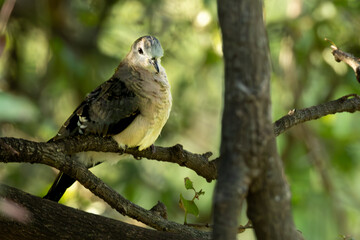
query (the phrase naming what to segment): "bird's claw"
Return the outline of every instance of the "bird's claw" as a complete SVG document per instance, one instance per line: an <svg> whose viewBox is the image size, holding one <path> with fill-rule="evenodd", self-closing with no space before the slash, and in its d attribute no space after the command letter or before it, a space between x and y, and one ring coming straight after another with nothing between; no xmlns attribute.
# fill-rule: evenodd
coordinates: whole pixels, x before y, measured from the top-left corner
<svg viewBox="0 0 360 240"><path fill-rule="evenodd" d="M119 146L119 154L121 155L125 153L125 152L128 148L128 146L126 145L122 145L124 146Z"/></svg>

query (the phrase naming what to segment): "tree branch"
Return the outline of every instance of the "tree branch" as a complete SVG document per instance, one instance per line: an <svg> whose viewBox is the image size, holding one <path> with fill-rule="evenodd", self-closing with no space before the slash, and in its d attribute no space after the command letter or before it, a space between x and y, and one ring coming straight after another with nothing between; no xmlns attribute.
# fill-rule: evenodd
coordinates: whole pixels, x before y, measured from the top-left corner
<svg viewBox="0 0 360 240"><path fill-rule="evenodd" d="M347 112L352 113L360 110L360 96L353 94L347 95L335 100L325 103L307 108L296 110L291 111L286 115L281 118L274 123L274 130L276 137L282 133L292 127L298 124L308 121L317 119L323 117L327 115L332 114L343 112Z"/></svg>
<svg viewBox="0 0 360 240"><path fill-rule="evenodd" d="M347 64L354 70L356 77L357 81L360 82L360 59L355 57L351 54L343 51L338 48L332 41L326 38L325 39L325 40L331 43L332 53L334 55L335 59L335 61L340 62L342 61Z"/></svg>
<svg viewBox="0 0 360 240"><path fill-rule="evenodd" d="M282 133L292 127L296 125L307 121L314 120L320 118L329 114L333 114L343 112L347 112L352 113L360 110L360 99L358 95L354 94L350 94L340 98L336 100L325 103L315 106L298 110L295 109L291 111L285 116L281 118L274 123L274 132L276 136L280 135ZM358 82L360 82L360 59L355 57L351 54L343 51L338 48L331 40L325 38L325 40L331 43L332 54L334 55L335 61L340 62L342 61L350 66L354 71ZM350 99L351 96L355 98Z"/></svg>
<svg viewBox="0 0 360 240"><path fill-rule="evenodd" d="M96 150L97 145L96 141L94 146L92 146L92 141L89 141L91 137L84 137L83 142L81 137L72 139L68 142L63 141L46 143L37 143L21 139L9 138L0 138L0 162L19 162L40 163L55 167L61 171L76 179L85 187L102 199L119 212L142 222L158 230L173 232L182 232L193 235L194 238L205 239L209 238L209 234L191 228L174 222L168 221L154 212L142 208L126 199L109 187L93 174L81 163L69 157L66 153L74 151L77 147L69 145L69 143L83 147L83 151ZM109 151L110 147L105 144L103 150ZM71 142L77 139L80 140L75 144ZM95 137L91 140L101 140Z"/></svg>
<svg viewBox="0 0 360 240"><path fill-rule="evenodd" d="M137 150L137 148L133 148L121 149L115 141L111 137L106 138L97 136L78 136L76 137L62 139L47 144L54 144L59 146L64 153L69 154L85 151L95 151L120 153L127 153L133 155L136 159L143 158L148 158L146 159L175 163L193 170L200 176L204 177L209 182L217 178L216 165L216 161L209 161L209 157L213 154L209 152L202 154L197 154L191 153L183 149L182 145L178 144L172 147L165 148L157 146L153 149L149 148L142 151Z"/></svg>
<svg viewBox="0 0 360 240"><path fill-rule="evenodd" d="M0 233L1 239L16 239L29 240L36 239L40 240L59 239L71 239L75 240L90 239L127 239L131 240L140 239L170 239L177 240L194 239L194 236L190 234L179 233L161 232L136 226L112 219L78 210L47 200L25 193L17 189L4 185L0 184L0 208L13 209L8 214L0 213ZM71 218L71 224L68 223Z"/></svg>

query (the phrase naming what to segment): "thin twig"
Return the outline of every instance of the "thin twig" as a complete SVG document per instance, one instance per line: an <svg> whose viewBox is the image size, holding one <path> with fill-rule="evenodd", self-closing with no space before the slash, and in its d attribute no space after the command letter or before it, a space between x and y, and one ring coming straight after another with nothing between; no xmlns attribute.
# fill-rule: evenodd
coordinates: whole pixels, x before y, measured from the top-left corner
<svg viewBox="0 0 360 240"><path fill-rule="evenodd" d="M357 80L360 84L360 59L356 57L349 53L343 51L338 48L335 44L335 43L330 40L326 38L325 39L325 40L331 43L332 54L334 55L335 59L337 62L341 62L341 61L347 64L354 70L356 77Z"/></svg>
<svg viewBox="0 0 360 240"><path fill-rule="evenodd" d="M323 117L327 115L332 114L343 112L347 112L352 113L360 110L360 97L355 94L350 94L335 100L325 103L307 108L301 109L296 109L292 110L290 114L285 115L274 123L274 132L276 136L280 135L282 133L292 127L298 124L308 121L314 120Z"/></svg>

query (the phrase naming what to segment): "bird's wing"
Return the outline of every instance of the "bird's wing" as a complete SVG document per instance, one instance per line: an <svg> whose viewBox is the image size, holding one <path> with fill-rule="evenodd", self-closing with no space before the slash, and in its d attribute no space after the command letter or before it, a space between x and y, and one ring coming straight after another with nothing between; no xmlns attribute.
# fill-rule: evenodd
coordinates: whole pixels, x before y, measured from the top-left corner
<svg viewBox="0 0 360 240"><path fill-rule="evenodd" d="M63 138L69 136L73 136L81 134L95 134L105 136L114 135L119 133L129 126L139 113L139 99L137 95L125 85L125 81L114 77L102 84L89 94L86 98L77 108L61 128L56 136L52 140Z"/></svg>
<svg viewBox="0 0 360 240"><path fill-rule="evenodd" d="M69 136L73 136L81 134L96 134L104 136L113 135L119 133L129 126L139 113L139 103L137 95L126 86L124 81L131 80L130 77L126 78L125 79L126 73L121 80L115 77L102 84L89 94L81 104L76 109L61 128L56 136L49 141L51 141ZM71 186L76 180L64 173L60 172L54 182L52 186L44 198L55 201L59 201L62 196L65 192L67 188Z"/></svg>

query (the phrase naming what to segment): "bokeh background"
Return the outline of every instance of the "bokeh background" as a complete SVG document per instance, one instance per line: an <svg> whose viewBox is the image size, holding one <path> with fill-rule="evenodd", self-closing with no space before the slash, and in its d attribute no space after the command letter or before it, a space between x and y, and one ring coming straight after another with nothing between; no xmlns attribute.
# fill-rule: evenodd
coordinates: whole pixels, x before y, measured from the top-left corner
<svg viewBox="0 0 360 240"><path fill-rule="evenodd" d="M76 107L89 92L111 76L121 59L125 56L134 40L143 35L152 34L159 38L165 51L162 63L166 70L171 84L174 104L170 118L156 144L169 147L180 142L187 150L198 153L212 151L215 158L219 153L223 89L223 68L221 36L217 18L216 1L204 0L72 0L17 0L8 22L0 16L0 137L18 137L38 141L46 141L55 135L59 128ZM345 64L334 62L326 36L344 50L360 57L360 0L321 1L317 0L267 0L264 11L271 51L273 117L274 121L287 113L290 109L309 107L352 93L359 93L359 86L352 71ZM330 116L294 127L277 138L279 151L283 160L291 190L294 217L297 227L307 239L360 239L360 136L359 113L343 113ZM129 159L114 165L102 164L92 169L95 174L121 194L137 204L149 209L159 200L165 203L171 220L182 222L184 215L178 204L180 192L184 197L191 198L193 193L184 188L184 178L189 176L197 190L203 189L206 193L197 203L200 210L199 217L188 216L188 222L207 223L211 221L211 205L214 183L208 183L190 170L171 164L144 159L140 161ZM35 195L44 196L58 171L42 165L0 163L0 182L13 186ZM117 213L79 184L75 184L65 193L61 203L87 211L139 224ZM252 231L245 231L238 239L254 239ZM245 225L247 221L244 211L239 221Z"/></svg>

